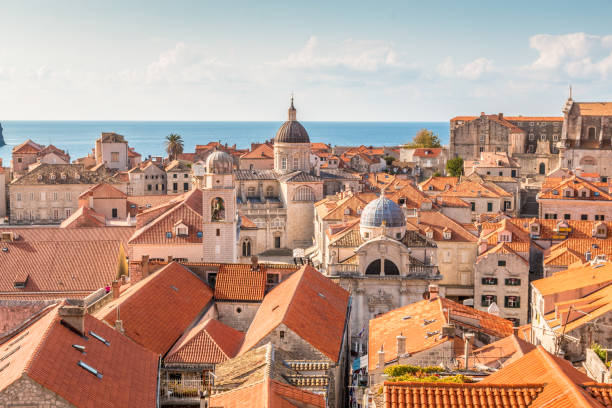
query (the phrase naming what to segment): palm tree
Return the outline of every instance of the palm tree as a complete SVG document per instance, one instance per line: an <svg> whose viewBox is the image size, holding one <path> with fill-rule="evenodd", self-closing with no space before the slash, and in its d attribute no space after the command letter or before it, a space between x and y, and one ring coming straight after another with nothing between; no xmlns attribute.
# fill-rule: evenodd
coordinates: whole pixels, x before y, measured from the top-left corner
<svg viewBox="0 0 612 408"><path fill-rule="evenodd" d="M180 154L183 152L183 141L182 137L178 134L173 133L166 136L166 141L165 143L166 147L166 151L168 154L171 161L175 159Z"/></svg>

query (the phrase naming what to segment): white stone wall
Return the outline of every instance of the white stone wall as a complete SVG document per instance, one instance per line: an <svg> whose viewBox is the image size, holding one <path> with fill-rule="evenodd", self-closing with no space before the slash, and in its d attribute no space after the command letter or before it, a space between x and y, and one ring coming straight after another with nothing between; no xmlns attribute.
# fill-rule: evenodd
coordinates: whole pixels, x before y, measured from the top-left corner
<svg viewBox="0 0 612 408"><path fill-rule="evenodd" d="M261 303L245 302L234 302L218 301L214 304L218 311L218 315L217 319L223 323L239 331L246 332L254 318Z"/></svg>

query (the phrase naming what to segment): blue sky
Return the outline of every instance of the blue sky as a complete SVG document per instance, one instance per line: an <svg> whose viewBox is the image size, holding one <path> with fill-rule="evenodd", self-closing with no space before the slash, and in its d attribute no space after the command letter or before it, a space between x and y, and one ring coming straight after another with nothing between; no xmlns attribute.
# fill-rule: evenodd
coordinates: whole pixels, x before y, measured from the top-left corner
<svg viewBox="0 0 612 408"><path fill-rule="evenodd" d="M279 120L285 117L289 94L294 91L300 120L444 121L457 114L476 114L482 111L515 114L559 114L567 94L568 84L573 84L575 100L612 100L612 4L608 1L569 2L537 1L492 2L468 1L257 2L203 1L0 1L0 119L147 120Z"/></svg>

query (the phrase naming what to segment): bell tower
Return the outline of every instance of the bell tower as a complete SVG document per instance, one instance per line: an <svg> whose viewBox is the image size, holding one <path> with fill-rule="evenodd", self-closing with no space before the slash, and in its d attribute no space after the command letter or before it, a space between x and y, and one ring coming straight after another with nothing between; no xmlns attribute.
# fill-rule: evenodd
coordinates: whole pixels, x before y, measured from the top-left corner
<svg viewBox="0 0 612 408"><path fill-rule="evenodd" d="M216 151L210 154L206 162L206 171L202 177L201 187L202 191L203 239L203 258L205 262L224 262L231 263L236 262L237 256L238 214L236 202L236 188L233 170L233 158L227 153L220 151Z"/></svg>

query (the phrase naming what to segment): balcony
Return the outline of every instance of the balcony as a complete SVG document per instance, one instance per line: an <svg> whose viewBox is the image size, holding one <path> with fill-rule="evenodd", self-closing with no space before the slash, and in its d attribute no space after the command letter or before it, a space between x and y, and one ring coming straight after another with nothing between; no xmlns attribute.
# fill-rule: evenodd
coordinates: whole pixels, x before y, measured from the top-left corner
<svg viewBox="0 0 612 408"><path fill-rule="evenodd" d="M192 405L199 406L200 402L200 396L207 388L203 381L199 379L167 380L162 378L160 386L160 403L163 405Z"/></svg>

